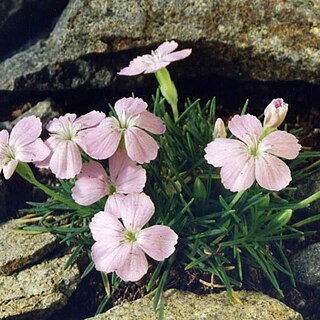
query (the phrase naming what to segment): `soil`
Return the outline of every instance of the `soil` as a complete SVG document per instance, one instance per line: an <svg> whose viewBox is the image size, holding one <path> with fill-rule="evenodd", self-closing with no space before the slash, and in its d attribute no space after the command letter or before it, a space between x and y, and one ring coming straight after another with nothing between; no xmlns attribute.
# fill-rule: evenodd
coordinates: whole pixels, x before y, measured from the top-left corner
<svg viewBox="0 0 320 320"><path fill-rule="evenodd" d="M320 110L319 106L320 96L320 91L318 86L300 82L273 83L269 82L245 82L212 76L194 79L181 80L176 82L177 87L180 88L180 101L184 101L188 97L194 99L201 97L202 102L217 96L217 111L219 116L226 120L229 116L239 112L247 98L250 99L248 112L257 115L261 114L265 106L274 98L282 97L289 104L288 121L290 128L303 128L301 142L304 146L314 150L320 150ZM64 92L52 93L44 92L40 93L28 92L13 96L8 96L0 101L3 107L0 111L0 121L11 119L24 109L49 96L66 112L74 112L82 114L96 108L102 111L108 103L113 103L123 96L130 96L130 92L119 92L112 89L87 92ZM92 272L81 284L70 300L67 307L50 318L50 320L66 319L73 320L79 320L93 315L104 295L104 289L98 272ZM294 289L287 278L279 273L279 280L285 295L281 300L289 306L301 313L305 320L318 320L320 316L320 306L318 302L320 298L320 291L316 288L311 288L299 285ZM167 288L175 287L184 290L189 290L199 294L218 292L221 288L210 288L210 275L193 270L187 272L175 265L171 272ZM24 184L21 188L19 176L7 183L9 210L8 218L15 215L18 209L23 207L26 200L32 201L38 198L39 194L31 194L31 188ZM116 304L138 298L145 294L145 287L154 267L151 266L149 274L137 283L121 284L114 295L112 303ZM243 288L250 290L258 290L274 297L279 298L276 292L260 271L252 268L247 268L244 272L244 283ZM311 238L307 238L301 241L291 241L286 243L287 255L289 256L311 243L318 242L320 238L320 227L315 225L319 233ZM135 93L149 101L152 93L149 88L138 88ZM24 190L17 196L17 190ZM156 84L152 83L152 89ZM17 197L21 201L16 202Z"/></svg>

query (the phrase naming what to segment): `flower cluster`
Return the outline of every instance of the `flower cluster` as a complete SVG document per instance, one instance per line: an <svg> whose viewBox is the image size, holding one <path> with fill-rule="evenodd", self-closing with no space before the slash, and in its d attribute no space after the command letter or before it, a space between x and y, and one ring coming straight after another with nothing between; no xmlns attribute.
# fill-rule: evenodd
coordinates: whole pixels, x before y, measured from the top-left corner
<svg viewBox="0 0 320 320"><path fill-rule="evenodd" d="M158 157L159 145L155 137L165 133L166 127L162 119L147 110L148 104L140 98L121 98L115 103L113 116L106 116L103 112L93 111L79 117L70 113L50 121L46 127L50 137L44 141L40 138L42 127L40 119L34 116L24 118L15 125L10 135L6 130L0 131L0 167L6 179L10 178L15 170L23 177L50 195L74 208L78 204L82 208L103 201L104 209L92 216L89 228L95 242L92 247L92 257L97 270L107 273L114 272L125 281L137 281L147 273L148 267L147 255L157 261L162 261L172 255L178 240L178 235L169 227L161 224L175 220L158 219L160 224L144 227L150 221L156 210L151 198L143 192L147 179L146 164ZM205 158L210 165L220 168L221 180L225 188L235 192L243 191L251 187L256 180L258 185L268 190L277 191L284 189L291 182L291 172L286 163L278 158L291 159L296 158L301 148L296 137L289 133L278 129L284 120L289 107L281 98L273 100L265 109L263 125L254 115L235 115L228 124L228 129L219 117L213 127L206 131L211 133L204 144L213 139L205 148ZM129 66L121 70L118 74L130 76L142 73L155 73L162 95L172 107L173 122L169 122L172 126L179 125L178 95L174 84L166 68L171 62L183 59L190 55L192 49L186 49L174 52L178 45L173 41L163 43L150 55L139 57L130 62ZM33 163L38 167L49 168L58 179L72 179L71 195L74 202L64 198L35 180L30 169L25 163ZM198 176L193 184L201 204L207 199L206 188ZM169 166L170 168L160 168L159 175L163 169L177 173L176 180L186 184L193 178L192 174L184 179ZM181 138L190 145L190 141L183 128ZM180 211L180 216L189 209L188 204ZM194 253L198 250L198 244L190 247ZM227 128L235 138L227 138ZM189 190L190 205L194 201ZM181 168L188 162L183 159ZM183 226L188 220L184 217ZM208 235L205 231L200 237ZM101 163L96 160L108 160ZM197 159L196 163L203 163Z"/></svg>

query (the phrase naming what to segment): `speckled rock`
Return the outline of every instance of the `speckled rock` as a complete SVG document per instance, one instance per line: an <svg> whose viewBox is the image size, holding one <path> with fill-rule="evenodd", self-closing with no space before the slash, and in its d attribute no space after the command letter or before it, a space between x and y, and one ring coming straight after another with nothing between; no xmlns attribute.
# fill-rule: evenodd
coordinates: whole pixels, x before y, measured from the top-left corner
<svg viewBox="0 0 320 320"><path fill-rule="evenodd" d="M172 320L241 320L303 320L302 316L279 301L261 293L242 291L238 292L238 296L243 304L231 304L225 292L218 294L212 294L203 296L199 296L190 292L174 290L169 290L165 292L165 320ZM91 320L116 320L120 319L127 320L155 320L156 317L152 308L152 298L145 297L130 303L127 303L117 306L102 314L90 319Z"/></svg>
<svg viewBox="0 0 320 320"><path fill-rule="evenodd" d="M295 280L306 285L315 286L320 286L320 243L316 243L311 245L310 245L296 254L291 258L291 266L295 276Z"/></svg>
<svg viewBox="0 0 320 320"><path fill-rule="evenodd" d="M10 276L0 276L0 320L11 319L46 319L54 312L60 309L67 304L68 299L74 291L80 281L80 273L78 267L74 265L66 271L64 267L70 255L66 255L60 258L56 258L43 262L28 269L15 273Z"/></svg>
<svg viewBox="0 0 320 320"><path fill-rule="evenodd" d="M57 241L55 237L49 233L35 234L28 234L19 232L14 230L16 225L16 220L12 220L0 225L0 274L4 274L7 275L12 273L19 269L24 268L29 264L33 264L41 259L50 252L57 246ZM1 293L1 286L0 291Z"/></svg>
<svg viewBox="0 0 320 320"><path fill-rule="evenodd" d="M32 46L0 64L0 90L53 90L83 88L104 88L117 80L116 72L138 53L147 52L166 39L176 39L182 47L192 47L194 51L191 57L185 62L176 64L177 72L187 76L214 73L226 76L247 79L274 80L301 80L320 83L320 2L293 0L284 1L246 0L200 0L196 1L158 0L129 0L125 2L118 0L107 1L93 0L70 0L67 6L48 39L41 40Z"/></svg>

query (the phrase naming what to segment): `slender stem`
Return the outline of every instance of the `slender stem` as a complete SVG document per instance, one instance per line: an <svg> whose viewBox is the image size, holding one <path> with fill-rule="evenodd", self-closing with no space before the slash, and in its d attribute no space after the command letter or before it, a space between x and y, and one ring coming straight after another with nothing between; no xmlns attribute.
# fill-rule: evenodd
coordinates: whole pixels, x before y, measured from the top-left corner
<svg viewBox="0 0 320 320"><path fill-rule="evenodd" d="M303 208L308 206L311 203L319 199L320 199L320 191L317 192L307 198L303 200L298 203L299 207Z"/></svg>

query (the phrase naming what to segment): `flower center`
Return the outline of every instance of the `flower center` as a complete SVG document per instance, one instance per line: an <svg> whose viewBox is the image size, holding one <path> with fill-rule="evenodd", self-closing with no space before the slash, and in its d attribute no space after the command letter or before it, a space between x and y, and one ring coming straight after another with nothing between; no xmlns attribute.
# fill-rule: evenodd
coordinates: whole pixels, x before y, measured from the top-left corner
<svg viewBox="0 0 320 320"><path fill-rule="evenodd" d="M131 116L127 116L125 110L122 110L121 114L118 115L118 120L121 129L126 129L135 126L137 123L137 119L140 117L136 115Z"/></svg>
<svg viewBox="0 0 320 320"><path fill-rule="evenodd" d="M8 162L15 159L15 155L16 151L10 146L7 144L1 144L0 149L1 149L1 153L5 155L4 160L3 158L3 163L4 165L8 164Z"/></svg>
<svg viewBox="0 0 320 320"><path fill-rule="evenodd" d="M138 232L131 231L127 231L127 233L125 235L125 240L131 243L135 243L137 241L138 237Z"/></svg>

